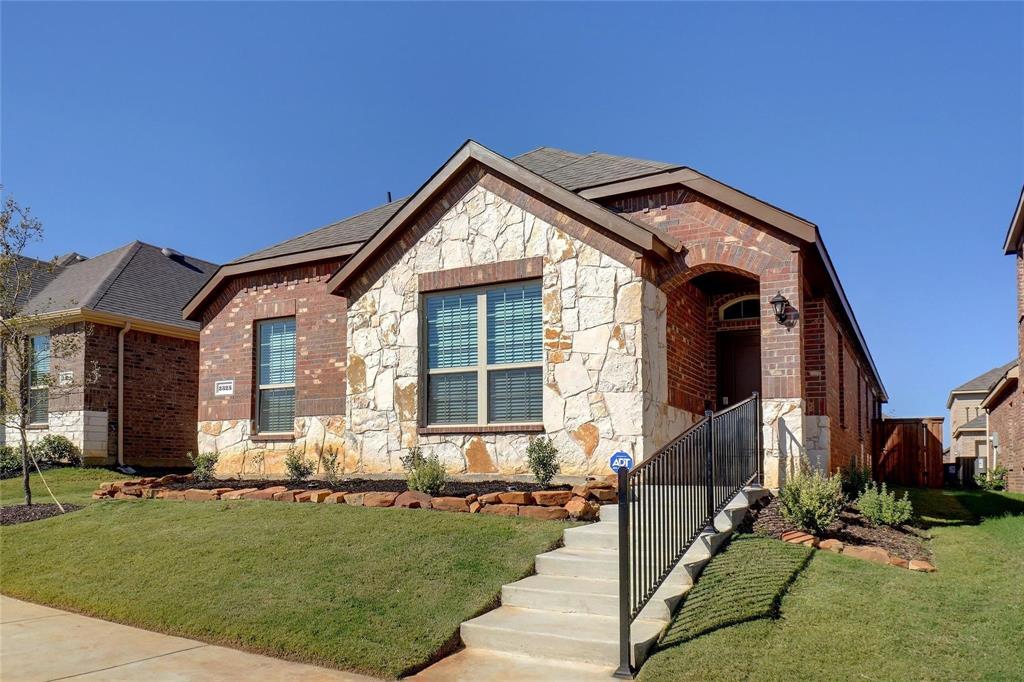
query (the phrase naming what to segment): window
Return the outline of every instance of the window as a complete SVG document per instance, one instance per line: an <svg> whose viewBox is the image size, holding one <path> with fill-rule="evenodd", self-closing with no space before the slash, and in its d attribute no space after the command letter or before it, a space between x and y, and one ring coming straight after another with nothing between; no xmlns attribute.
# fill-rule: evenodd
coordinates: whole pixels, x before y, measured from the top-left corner
<svg viewBox="0 0 1024 682"><path fill-rule="evenodd" d="M48 380L50 369L50 337L45 335L30 337L31 350L29 376L29 387L28 408L29 422L33 424L48 424Z"/></svg>
<svg viewBox="0 0 1024 682"><path fill-rule="evenodd" d="M540 281L505 286L426 295L424 301L427 385L425 414L428 425L471 425L536 423L542 421L542 314Z"/></svg>
<svg viewBox="0 0 1024 682"><path fill-rule="evenodd" d="M751 296L735 300L720 309L720 319L724 321L742 320L749 319L760 319L760 300L759 296Z"/></svg>
<svg viewBox="0 0 1024 682"><path fill-rule="evenodd" d="M295 340L295 318L283 318L259 322L258 365L257 430L261 432L293 432L295 409L295 367L296 363Z"/></svg>

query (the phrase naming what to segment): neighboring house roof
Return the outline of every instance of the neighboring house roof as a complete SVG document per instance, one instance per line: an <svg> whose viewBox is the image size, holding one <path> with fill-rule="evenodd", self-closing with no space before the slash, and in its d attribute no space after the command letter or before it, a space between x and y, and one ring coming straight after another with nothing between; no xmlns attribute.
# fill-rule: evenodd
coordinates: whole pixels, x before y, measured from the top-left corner
<svg viewBox="0 0 1024 682"><path fill-rule="evenodd" d="M186 319L194 319L202 305L228 277L315 260L352 256L330 280L329 286L333 292L355 269L354 261L375 253L383 240L374 241L410 215L419 205L410 203L433 195L459 155L464 153L491 167L499 166L517 182L540 189L540 194L613 231L669 251L682 249L678 240L660 229L626 220L595 201L600 198L680 184L813 245L825 274L833 288L884 401L888 397L874 361L816 225L806 220L682 165L597 153L581 154L543 146L509 160L469 139L413 196L389 203L255 252L222 267L185 307L182 313Z"/></svg>
<svg viewBox="0 0 1024 682"><path fill-rule="evenodd" d="M970 420L958 426L956 430L957 433L964 431L985 431L987 427L987 416L985 413L981 413Z"/></svg>
<svg viewBox="0 0 1024 682"><path fill-rule="evenodd" d="M59 273L61 268L58 264L20 255L14 255L11 273L13 275L12 288L18 280L22 279L24 272L28 275L27 281L21 284L27 284L27 289L18 292L15 304L20 308L35 294L47 286Z"/></svg>
<svg viewBox="0 0 1024 682"><path fill-rule="evenodd" d="M1003 248L1006 255L1011 255L1016 253L1024 236L1024 186L1022 186L1021 194L1018 199L1017 205L1008 229Z"/></svg>
<svg viewBox="0 0 1024 682"><path fill-rule="evenodd" d="M1016 361L1011 363L1007 370L999 377L981 403L981 408L988 409L1008 390L1013 390L1017 385L1019 378L1019 365Z"/></svg>
<svg viewBox="0 0 1024 682"><path fill-rule="evenodd" d="M1014 360L1002 365L991 369L982 374L975 377L955 388L950 393L947 402L947 408L951 407L955 395L969 393L988 393L1004 374L1018 362Z"/></svg>
<svg viewBox="0 0 1024 682"><path fill-rule="evenodd" d="M41 314L83 310L125 320L134 320L198 332L199 323L183 320L180 313L182 307L202 286L217 268L215 264L136 241L112 251L59 268L54 278L25 304L24 309L28 314Z"/></svg>

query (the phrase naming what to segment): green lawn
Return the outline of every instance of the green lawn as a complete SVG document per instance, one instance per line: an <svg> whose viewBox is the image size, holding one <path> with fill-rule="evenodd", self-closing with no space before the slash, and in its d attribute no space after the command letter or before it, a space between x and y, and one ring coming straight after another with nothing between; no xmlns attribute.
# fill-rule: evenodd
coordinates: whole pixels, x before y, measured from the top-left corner
<svg viewBox="0 0 1024 682"><path fill-rule="evenodd" d="M926 574L871 564L826 552L815 552L804 567L808 550L753 536L739 537L712 562L683 605L657 651L640 672L643 682L687 680L776 680L841 679L882 680L1020 680L1024 666L1024 495L911 491L917 510L930 529L938 573Z"/></svg>
<svg viewBox="0 0 1024 682"><path fill-rule="evenodd" d="M107 481L125 480L131 478L120 473L100 468L73 468L69 467L44 470L45 480L61 503L83 505L93 503L89 495L99 487L100 483ZM0 481L0 505L24 504L24 495L21 476ZM30 482L34 503L44 504L54 502L37 474L32 474Z"/></svg>
<svg viewBox="0 0 1024 682"><path fill-rule="evenodd" d="M422 666L451 642L460 623L492 605L502 585L530 573L535 555L557 544L566 523L428 511L249 501L195 503L148 501L102 501L65 516L0 529L0 589L4 594L125 623L288 658L393 678Z"/></svg>

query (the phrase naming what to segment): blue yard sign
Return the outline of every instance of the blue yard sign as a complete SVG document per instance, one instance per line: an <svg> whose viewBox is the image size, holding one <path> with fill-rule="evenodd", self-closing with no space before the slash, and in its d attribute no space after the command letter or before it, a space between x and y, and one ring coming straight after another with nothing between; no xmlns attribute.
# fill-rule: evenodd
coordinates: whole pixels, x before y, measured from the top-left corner
<svg viewBox="0 0 1024 682"><path fill-rule="evenodd" d="M628 472L633 466L633 459L629 454L623 451L618 451L611 456L609 464L611 469L617 473L620 468L625 468Z"/></svg>

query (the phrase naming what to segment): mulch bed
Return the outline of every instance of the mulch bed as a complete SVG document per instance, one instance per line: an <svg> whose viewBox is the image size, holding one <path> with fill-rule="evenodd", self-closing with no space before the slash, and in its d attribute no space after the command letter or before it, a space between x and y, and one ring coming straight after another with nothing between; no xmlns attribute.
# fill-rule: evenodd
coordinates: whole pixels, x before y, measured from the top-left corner
<svg viewBox="0 0 1024 682"><path fill-rule="evenodd" d="M27 522L40 520L61 514L60 508L56 504L50 503L49 504L17 505L0 507L0 526L4 526ZM64 510L68 513L81 509L80 505L63 504Z"/></svg>
<svg viewBox="0 0 1024 682"><path fill-rule="evenodd" d="M835 539L852 546L876 546L886 550L891 554L909 560L931 560L931 555L926 543L927 537L921 530L908 526L893 528L886 526L875 527L854 508L849 505L840 515L839 520L827 529L818 540ZM773 497L769 503L749 516L740 528L741 532L751 532L758 535L780 539L784 533L798 529L785 521L781 516L779 498Z"/></svg>
<svg viewBox="0 0 1024 682"><path fill-rule="evenodd" d="M254 488L261 489L277 486L285 486L291 489L306 488L310 490L329 489L338 492L389 492L402 493L409 489L405 479L356 479L343 479L331 484L321 481L307 481L296 483L283 479L273 480L232 479L203 482L184 482L167 484L165 488L177 490L229 488L237 489ZM442 492L444 496L464 497L474 493L478 495L513 491L524 492L535 492L545 490L571 490L571 485L553 485L543 486L537 483L490 480L492 481L449 481Z"/></svg>

